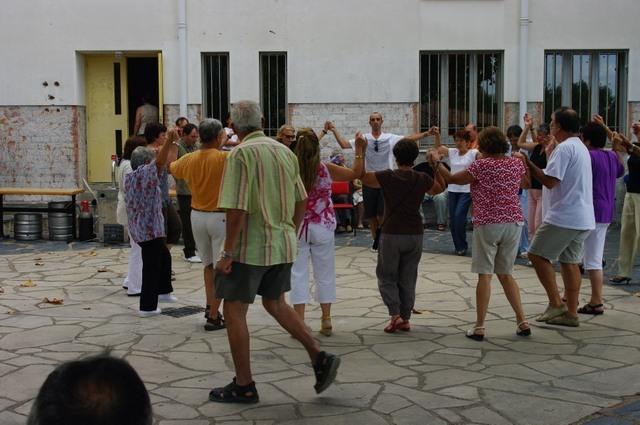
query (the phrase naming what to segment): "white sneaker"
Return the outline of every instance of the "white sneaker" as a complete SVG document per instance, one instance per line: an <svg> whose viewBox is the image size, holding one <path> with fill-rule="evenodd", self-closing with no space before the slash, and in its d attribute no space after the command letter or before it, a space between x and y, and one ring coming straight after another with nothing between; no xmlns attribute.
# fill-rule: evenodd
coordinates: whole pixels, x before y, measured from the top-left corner
<svg viewBox="0 0 640 425"><path fill-rule="evenodd" d="M178 301L178 298L173 295L169 293L170 294L164 294L158 295L158 301L161 302L170 303L174 303Z"/></svg>
<svg viewBox="0 0 640 425"><path fill-rule="evenodd" d="M200 263L202 262L201 258L197 255L194 255L194 256L186 258L185 257L185 261L192 263Z"/></svg>
<svg viewBox="0 0 640 425"><path fill-rule="evenodd" d="M378 251L379 250L372 248L374 247L369 247L369 252L373 253L377 253Z"/></svg>
<svg viewBox="0 0 640 425"><path fill-rule="evenodd" d="M156 316L160 314L161 314L161 310L159 307L154 310L149 311L139 310L139 317L145 318L148 317Z"/></svg>

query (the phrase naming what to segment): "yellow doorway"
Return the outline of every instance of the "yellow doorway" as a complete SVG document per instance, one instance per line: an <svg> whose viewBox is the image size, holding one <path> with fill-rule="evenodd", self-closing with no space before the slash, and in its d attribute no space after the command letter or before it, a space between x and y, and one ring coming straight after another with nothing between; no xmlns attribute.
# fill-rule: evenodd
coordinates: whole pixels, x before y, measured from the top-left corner
<svg viewBox="0 0 640 425"><path fill-rule="evenodd" d="M140 99L144 96L159 108L161 122L163 114L163 90L162 57L161 53L151 52L138 52L120 53L111 52L100 54L85 54L85 82L87 125L87 171L88 181L94 183L111 181L111 156L117 154L120 158L125 142L134 129L136 107L141 105Z"/></svg>
<svg viewBox="0 0 640 425"><path fill-rule="evenodd" d="M85 72L86 80L87 147L87 174L89 182L111 182L111 156L121 149L128 135L127 78L126 60L122 56L117 57L113 54L103 54L101 55L87 55Z"/></svg>

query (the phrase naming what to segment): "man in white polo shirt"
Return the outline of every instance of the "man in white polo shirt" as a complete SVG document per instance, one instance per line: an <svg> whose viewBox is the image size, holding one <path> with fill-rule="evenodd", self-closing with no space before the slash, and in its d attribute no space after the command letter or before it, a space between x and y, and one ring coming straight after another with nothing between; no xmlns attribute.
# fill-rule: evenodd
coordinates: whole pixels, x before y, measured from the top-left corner
<svg viewBox="0 0 640 425"><path fill-rule="evenodd" d="M430 135L429 131L414 134L405 136L382 132L383 118L381 112L372 112L369 118L369 124L371 127L371 132L364 135L368 142L365 154L365 168L367 172L374 172L397 168L393 154L393 148L398 141L404 139L417 142L424 137ZM382 222L383 216L383 209L384 203L381 189L371 188L363 185L364 214L364 218L369 220L369 225L372 237L372 239L375 239L378 224ZM338 133L334 131L335 138L343 149L354 148L355 144L355 140L347 140L341 137Z"/></svg>
<svg viewBox="0 0 640 425"><path fill-rule="evenodd" d="M580 124L577 112L564 106L552 113L551 134L556 140L547 151L547 167L542 171L527 158L533 177L543 184L543 222L537 230L529 249L529 257L549 298L549 306L536 320L550 324L578 327L579 323L577 312L581 275L579 268L583 255L583 244L590 231L595 228L595 221L593 205L591 160L588 150L577 136ZM563 301L557 288L555 271L551 261L560 261L566 297L566 305Z"/></svg>

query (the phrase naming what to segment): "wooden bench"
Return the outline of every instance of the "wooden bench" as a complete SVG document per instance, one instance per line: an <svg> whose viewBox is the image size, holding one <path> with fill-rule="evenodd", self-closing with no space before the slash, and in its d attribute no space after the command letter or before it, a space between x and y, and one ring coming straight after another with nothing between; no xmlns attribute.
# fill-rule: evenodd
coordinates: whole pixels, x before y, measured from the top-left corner
<svg viewBox="0 0 640 425"><path fill-rule="evenodd" d="M20 188L14 187L0 187L0 218L3 218L4 211L11 212L63 212L72 214L72 231L75 239L76 235L76 195L84 192L84 189L78 188L30 188L24 187ZM71 202L68 207L62 208L50 208L47 206L4 206L4 195L41 196L71 196ZM4 238L4 226L0 226L0 238Z"/></svg>

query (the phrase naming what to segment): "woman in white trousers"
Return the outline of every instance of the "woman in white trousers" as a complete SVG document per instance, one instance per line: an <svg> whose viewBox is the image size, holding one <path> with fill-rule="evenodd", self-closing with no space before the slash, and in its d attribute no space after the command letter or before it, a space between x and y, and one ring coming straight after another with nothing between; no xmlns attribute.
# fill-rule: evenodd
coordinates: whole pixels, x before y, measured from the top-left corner
<svg viewBox="0 0 640 425"><path fill-rule="evenodd" d="M300 169L300 175L308 195L304 217L298 231L298 255L291 271L291 282L290 301L298 315L304 320L305 307L309 300L309 262L312 262L315 284L315 299L321 306L322 313L321 334L328 336L332 334L331 305L336 299L335 274L335 248L334 233L336 226L335 213L331 199L331 181L351 181L360 177L364 171L364 152L367 142L360 134L356 134L356 145L355 158L351 169L329 163L325 164L320 161L320 151L319 140L314 131L308 128L303 128L297 133L295 150Z"/></svg>

